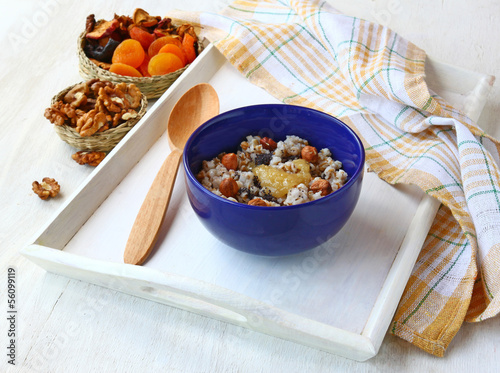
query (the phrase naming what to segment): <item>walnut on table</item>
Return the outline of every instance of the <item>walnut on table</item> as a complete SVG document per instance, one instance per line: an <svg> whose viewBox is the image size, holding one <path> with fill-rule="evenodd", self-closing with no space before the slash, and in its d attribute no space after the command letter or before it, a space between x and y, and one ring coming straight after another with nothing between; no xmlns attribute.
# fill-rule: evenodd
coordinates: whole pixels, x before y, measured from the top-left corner
<svg viewBox="0 0 500 373"><path fill-rule="evenodd" d="M104 158L105 158L106 154L105 152L91 151L80 151L72 155L72 159L75 160L78 164L83 165L87 164L94 167L98 166Z"/></svg>
<svg viewBox="0 0 500 373"><path fill-rule="evenodd" d="M52 178L46 177L43 178L41 183L35 180L32 184L32 189L42 200L46 200L50 197L54 197L60 192L60 187L56 180Z"/></svg>

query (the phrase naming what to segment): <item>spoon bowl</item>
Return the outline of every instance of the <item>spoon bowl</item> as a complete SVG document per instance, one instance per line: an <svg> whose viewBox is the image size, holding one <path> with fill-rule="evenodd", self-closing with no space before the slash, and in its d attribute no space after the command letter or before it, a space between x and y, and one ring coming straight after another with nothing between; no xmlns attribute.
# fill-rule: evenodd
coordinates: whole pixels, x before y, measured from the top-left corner
<svg viewBox="0 0 500 373"><path fill-rule="evenodd" d="M178 101L173 108L168 119L167 134L171 152L163 163L154 180L139 211L130 233L124 252L124 263L139 265L145 261L151 252L157 240L159 230L163 222L169 203L184 147L191 134L202 124L219 113L219 100L216 92L212 86L206 83L201 83L188 90Z"/></svg>
<svg viewBox="0 0 500 373"><path fill-rule="evenodd" d="M170 114L167 127L168 140L171 148L183 149L190 136L199 126L219 113L219 100L216 92L212 86L206 83L202 83L193 87L184 94L175 105Z"/></svg>

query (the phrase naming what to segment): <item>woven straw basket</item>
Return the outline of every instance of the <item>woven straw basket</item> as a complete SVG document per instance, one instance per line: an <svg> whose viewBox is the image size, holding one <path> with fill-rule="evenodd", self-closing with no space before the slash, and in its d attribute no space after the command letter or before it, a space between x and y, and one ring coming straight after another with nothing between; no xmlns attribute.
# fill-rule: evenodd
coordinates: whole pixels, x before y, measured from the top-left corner
<svg viewBox="0 0 500 373"><path fill-rule="evenodd" d="M57 125L54 126L56 132L62 140L78 150L89 151L97 151L108 152L112 150L118 143L133 127L142 117L146 111L148 102L146 97L143 93L140 106L137 111L138 114L136 118L130 119L115 127L102 132L98 132L89 137L82 137L73 127L66 125L59 126ZM64 95L72 89L76 85L73 85L60 92L52 98L51 104L63 99Z"/></svg>
<svg viewBox="0 0 500 373"><path fill-rule="evenodd" d="M122 82L135 84L147 98L151 99L160 97L175 81L190 64L174 72L164 75L149 77L131 77L119 75L108 71L99 67L88 58L83 50L86 40L85 38L86 32L84 32L79 36L78 45L79 67L80 75L86 80L95 78L110 81L116 84ZM202 43L198 43L200 53L201 49Z"/></svg>

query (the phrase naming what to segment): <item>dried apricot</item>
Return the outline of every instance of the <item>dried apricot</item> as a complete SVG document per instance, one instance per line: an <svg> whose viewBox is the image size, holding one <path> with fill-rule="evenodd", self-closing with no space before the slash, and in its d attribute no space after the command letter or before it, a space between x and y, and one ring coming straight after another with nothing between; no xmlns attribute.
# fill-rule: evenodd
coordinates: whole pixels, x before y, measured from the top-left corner
<svg viewBox="0 0 500 373"><path fill-rule="evenodd" d="M163 53L170 53L174 54L178 57L180 58L184 65L187 63L187 58L182 50L177 45L173 44L166 44L166 45L162 47L158 53L158 54Z"/></svg>
<svg viewBox="0 0 500 373"><path fill-rule="evenodd" d="M110 67L109 71L116 74L124 76L138 77L142 77L141 73L138 70L131 66L123 63L112 63Z"/></svg>
<svg viewBox="0 0 500 373"><path fill-rule="evenodd" d="M148 71L148 66L150 59L146 54L143 62L139 67L138 69L141 74L145 77L151 77L151 76Z"/></svg>
<svg viewBox="0 0 500 373"><path fill-rule="evenodd" d="M132 39L139 41L144 50L147 50L151 44L155 39L155 36L152 34L139 27L135 26L129 30L129 34Z"/></svg>
<svg viewBox="0 0 500 373"><path fill-rule="evenodd" d="M148 49L148 53L149 57L152 57L158 54L160 49L165 45L168 44L174 44L181 48L181 41L179 38L172 36L165 36L159 38L152 42Z"/></svg>
<svg viewBox="0 0 500 373"><path fill-rule="evenodd" d="M139 41L132 39L126 39L119 44L116 48L113 55L112 59L112 63L122 63L131 66L135 68L139 67L142 63L145 56L145 52L142 46Z"/></svg>
<svg viewBox="0 0 500 373"><path fill-rule="evenodd" d="M184 52L187 58L187 63L192 63L196 57L196 53L194 45L195 41L195 40L192 36L187 33L185 33L183 37L182 44L182 49Z"/></svg>
<svg viewBox="0 0 500 373"><path fill-rule="evenodd" d="M179 57L171 53L161 53L151 58L148 67L148 71L151 76L168 74L177 70L183 67L184 65Z"/></svg>

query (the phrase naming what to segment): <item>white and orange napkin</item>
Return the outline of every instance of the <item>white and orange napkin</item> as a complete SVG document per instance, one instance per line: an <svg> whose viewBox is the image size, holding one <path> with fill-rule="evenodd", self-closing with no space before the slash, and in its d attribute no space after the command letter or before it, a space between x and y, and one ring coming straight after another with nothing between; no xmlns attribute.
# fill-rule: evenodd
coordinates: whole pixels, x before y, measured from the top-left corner
<svg viewBox="0 0 500 373"><path fill-rule="evenodd" d="M221 13L178 13L177 17L202 26L202 35L212 42L243 75L284 103L305 106L326 112L339 118L355 129L365 145L368 166L387 182L414 184L442 203L408 283L391 326L390 331L434 355L441 356L464 321L479 321L497 315L500 309L500 204L499 143L487 135L462 113L431 92L426 85L424 70L426 53L386 27L342 14L323 1L285 0L253 1L237 0Z"/></svg>

